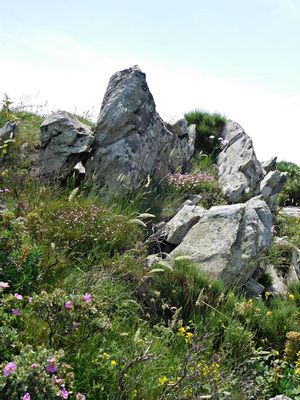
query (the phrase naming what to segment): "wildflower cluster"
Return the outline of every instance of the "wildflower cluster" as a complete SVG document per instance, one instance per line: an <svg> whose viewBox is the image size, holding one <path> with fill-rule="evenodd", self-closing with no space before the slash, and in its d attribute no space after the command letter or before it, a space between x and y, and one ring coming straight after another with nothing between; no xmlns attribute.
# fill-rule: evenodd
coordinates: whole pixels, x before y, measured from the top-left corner
<svg viewBox="0 0 300 400"><path fill-rule="evenodd" d="M129 237L128 232L132 232L132 238L135 239L134 232L136 229L136 225L132 224L128 218L122 215L117 215L105 208L97 206L92 204L87 208L77 205L60 209L54 212L50 213L51 224L50 233L56 240L59 245L69 245L76 246L79 251L88 252L93 247L100 245L102 249L115 249L125 245L126 239Z"/></svg>
<svg viewBox="0 0 300 400"><path fill-rule="evenodd" d="M46 322L48 326L49 340L49 346L56 348L69 347L71 343L76 344L84 341L93 334L102 330L106 330L110 328L110 322L108 316L103 314L102 309L102 301L95 295L92 303L92 295L88 293L68 296L62 289L56 289L52 294L42 291L40 296L34 296L31 301L32 309L35 316L40 319Z"/></svg>
<svg viewBox="0 0 300 400"><path fill-rule="evenodd" d="M74 375L71 371L71 366L63 362L64 354L63 350L54 351L39 347L35 350L29 345L26 346L20 345L20 350L18 355L12 356L12 360L6 363L1 363L0 368L4 373L0 373L0 378L1 394L4 398L29 400L32 399L51 399L65 395L63 398L68 399L68 395L72 391Z"/></svg>
<svg viewBox="0 0 300 400"><path fill-rule="evenodd" d="M188 332L189 328L188 325L186 328L182 327L181 326L178 330L178 335L181 336L185 338L185 342L189 344L193 343L192 342L192 339L194 335L190 332Z"/></svg>
<svg viewBox="0 0 300 400"><path fill-rule="evenodd" d="M202 190L207 190L211 185L214 181L214 178L205 174L182 174L176 173L178 174L168 174L167 177L169 186L174 188L177 190L188 191L193 190L197 191Z"/></svg>
<svg viewBox="0 0 300 400"><path fill-rule="evenodd" d="M3 195L7 195L9 193L9 189L7 188L4 189L0 188L0 194Z"/></svg>
<svg viewBox="0 0 300 400"><path fill-rule="evenodd" d="M287 361L294 361L300 349L300 333L296 332L288 332L286 335L287 340L285 348L285 353L284 360Z"/></svg>

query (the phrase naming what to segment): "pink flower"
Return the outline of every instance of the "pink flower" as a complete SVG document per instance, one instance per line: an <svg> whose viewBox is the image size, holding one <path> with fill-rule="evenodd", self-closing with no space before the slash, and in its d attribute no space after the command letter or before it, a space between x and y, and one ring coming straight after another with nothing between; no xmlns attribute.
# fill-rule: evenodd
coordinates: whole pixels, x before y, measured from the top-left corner
<svg viewBox="0 0 300 400"><path fill-rule="evenodd" d="M87 293L85 295L85 301L88 303L92 302L91 301L91 295Z"/></svg>
<svg viewBox="0 0 300 400"><path fill-rule="evenodd" d="M78 398L82 400L85 400L86 398L86 396L80 393L78 393L77 395L76 393L76 398Z"/></svg>
<svg viewBox="0 0 300 400"><path fill-rule="evenodd" d="M71 302L69 301L65 303L65 307L67 308L71 308L72 306Z"/></svg>
<svg viewBox="0 0 300 400"><path fill-rule="evenodd" d="M5 288L9 287L8 283L2 282L0 282L0 286L4 288Z"/></svg>
<svg viewBox="0 0 300 400"><path fill-rule="evenodd" d="M37 368L37 364L35 363L33 363L32 366L33 368Z"/></svg>
<svg viewBox="0 0 300 400"><path fill-rule="evenodd" d="M75 322L74 321L73 326L74 330L78 330L78 329L77 325L79 325Z"/></svg>
<svg viewBox="0 0 300 400"><path fill-rule="evenodd" d="M55 362L55 357L51 357L53 358L47 359L48 362L53 363Z"/></svg>
<svg viewBox="0 0 300 400"><path fill-rule="evenodd" d="M271 235L273 235L277 233L275 227L275 225L272 225L271 230Z"/></svg>
<svg viewBox="0 0 300 400"><path fill-rule="evenodd" d="M53 373L57 371L57 366L53 365L55 364L51 364L47 367L47 371Z"/></svg>
<svg viewBox="0 0 300 400"><path fill-rule="evenodd" d="M61 391L63 399L68 399L68 395L69 395L68 391L64 388L63 387Z"/></svg>
<svg viewBox="0 0 300 400"><path fill-rule="evenodd" d="M11 362L9 362L4 369L5 374L6 378L8 376L10 372L14 372L17 367L17 365Z"/></svg>
<svg viewBox="0 0 300 400"><path fill-rule="evenodd" d="M15 295L16 299L21 300L23 299L23 296L16 293L15 293L14 297Z"/></svg>
<svg viewBox="0 0 300 400"><path fill-rule="evenodd" d="M32 301L32 297L29 297L28 300L30 303Z"/></svg>
<svg viewBox="0 0 300 400"><path fill-rule="evenodd" d="M29 393L27 393L23 396L23 400L30 400L30 396Z"/></svg>
<svg viewBox="0 0 300 400"><path fill-rule="evenodd" d="M57 378L57 376L54 377L55 383L60 383L62 380L63 379Z"/></svg>
<svg viewBox="0 0 300 400"><path fill-rule="evenodd" d="M19 309L12 309L12 311L14 314L19 316L20 314L20 313Z"/></svg>

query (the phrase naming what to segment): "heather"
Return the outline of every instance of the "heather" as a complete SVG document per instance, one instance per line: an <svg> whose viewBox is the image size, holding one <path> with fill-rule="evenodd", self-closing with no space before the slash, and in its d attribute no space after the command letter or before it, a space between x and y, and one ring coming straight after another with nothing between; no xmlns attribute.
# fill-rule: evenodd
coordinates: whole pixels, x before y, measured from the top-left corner
<svg viewBox="0 0 300 400"><path fill-rule="evenodd" d="M164 177L159 184L154 184L150 179L133 188L119 180L119 191L112 197L106 195L105 188L97 188L97 182L78 181L72 176L62 184L54 179L44 180L32 173L32 155L38 151L39 139L37 133L43 117L18 110L6 98L1 113L1 123L13 118L21 123L16 141L10 141L0 149L0 316L0 399L196 399L267 399L278 394L285 394L297 399L300 394L300 328L299 321L300 299L299 283L290 284L287 295L272 296L266 291L260 299L249 298L236 287L229 287L205 274L186 257L164 255L168 262L151 262L152 246L147 240L152 232L152 225L169 219L190 195L201 195L200 204L207 208L224 202L212 160L220 145L218 124L206 122L207 152L195 154L189 175L180 172ZM299 221L277 216L273 233L288 236L293 244L299 246ZM265 262L276 260L278 268L284 268L287 252L274 241ZM29 154L21 150L24 143L30 143Z"/></svg>

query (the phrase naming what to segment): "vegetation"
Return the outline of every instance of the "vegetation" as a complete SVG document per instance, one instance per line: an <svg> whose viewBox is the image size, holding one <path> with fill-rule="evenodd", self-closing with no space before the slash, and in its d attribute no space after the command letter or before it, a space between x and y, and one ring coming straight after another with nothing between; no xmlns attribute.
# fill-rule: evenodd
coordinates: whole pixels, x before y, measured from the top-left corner
<svg viewBox="0 0 300 400"><path fill-rule="evenodd" d="M211 114L202 110L196 110L188 113L184 116L188 126L192 124L196 124L195 151L197 153L202 152L205 154L214 154L215 157L222 146L226 145L226 141L222 139L221 134L226 123L226 118L220 114L217 113Z"/></svg>
<svg viewBox="0 0 300 400"><path fill-rule="evenodd" d="M151 231L152 222L169 218L189 194L201 194L203 205L208 207L223 202L212 165L202 153L195 158L193 174L184 176L179 174L167 177L156 187L149 179L134 190L123 186L113 199L106 199L103 192L92 191L88 181L76 187L72 178L64 188L57 183L40 182L30 171L32 161L22 144L30 142L33 154L40 143L37 134L42 119L35 115L15 112L7 97L0 113L2 124L13 117L21 123L15 142L5 143L0 151L0 396L2 400L87 399L234 399L267 399L281 393L296 399L300 399L300 286L297 282L290 287L288 295L271 298L267 291L261 299L246 299L243 294L224 288L223 284L205 275L185 257L179 256L167 263L162 261L151 266L145 241ZM297 246L297 234L283 218L275 228L293 239Z"/></svg>
<svg viewBox="0 0 300 400"><path fill-rule="evenodd" d="M278 198L278 204L282 206L300 206L300 167L293 163L284 161L277 163L277 170L284 172L288 172L288 179L285 185Z"/></svg>

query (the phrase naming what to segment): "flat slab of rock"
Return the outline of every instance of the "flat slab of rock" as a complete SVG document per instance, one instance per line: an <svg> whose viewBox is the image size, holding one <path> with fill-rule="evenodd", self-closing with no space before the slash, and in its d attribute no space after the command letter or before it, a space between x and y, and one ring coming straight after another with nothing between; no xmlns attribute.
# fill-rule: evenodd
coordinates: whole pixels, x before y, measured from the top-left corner
<svg viewBox="0 0 300 400"><path fill-rule="evenodd" d="M289 217L300 218L300 207L288 206L287 207L283 207L278 213L284 216Z"/></svg>
<svg viewBox="0 0 300 400"><path fill-rule="evenodd" d="M205 209L201 207L193 205L184 205L180 210L164 227L163 231L165 232L166 242L177 245L181 242L190 229L196 224L205 213Z"/></svg>
<svg viewBox="0 0 300 400"><path fill-rule="evenodd" d="M171 254L176 254L187 255L191 257L193 262L203 271L216 278L220 278L226 283L231 285L236 284L244 284L253 274L257 266L253 261L263 249L269 247L271 240L272 215L268 207L264 201L259 198L254 198L243 204L238 204L213 207L205 212L198 222L190 229L181 242Z"/></svg>

